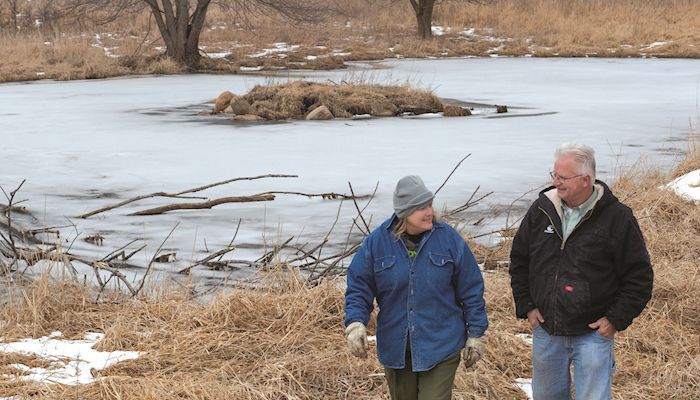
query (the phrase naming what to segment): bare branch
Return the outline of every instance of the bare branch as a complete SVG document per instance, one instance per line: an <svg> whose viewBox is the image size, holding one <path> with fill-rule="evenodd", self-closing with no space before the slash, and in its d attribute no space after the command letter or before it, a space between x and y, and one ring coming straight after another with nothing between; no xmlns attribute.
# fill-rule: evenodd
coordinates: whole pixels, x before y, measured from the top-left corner
<svg viewBox="0 0 700 400"><path fill-rule="evenodd" d="M185 268L177 272L180 274L189 275L192 269L197 266L204 264L214 259L214 258L221 257L226 254L236 249L235 246L230 245L225 248L214 253L202 259L197 261Z"/></svg>
<svg viewBox="0 0 700 400"><path fill-rule="evenodd" d="M249 177L239 177L226 180L206 185L184 190L176 193L157 192L143 195L128 199L116 204L108 206L89 212L77 216L76 218L87 218L106 211L121 207L128 204L141 200L154 197L188 198L186 197L181 197L186 194L198 192L214 187L230 183L237 181L248 180L248 181L266 178L297 178L299 175L273 174L268 174L264 175L261 175Z"/></svg>
<svg viewBox="0 0 700 400"><path fill-rule="evenodd" d="M434 194L437 195L441 189L442 189L453 174L461 164L466 159L471 156L471 152L469 154L462 158L456 165L440 186L435 192Z"/></svg>

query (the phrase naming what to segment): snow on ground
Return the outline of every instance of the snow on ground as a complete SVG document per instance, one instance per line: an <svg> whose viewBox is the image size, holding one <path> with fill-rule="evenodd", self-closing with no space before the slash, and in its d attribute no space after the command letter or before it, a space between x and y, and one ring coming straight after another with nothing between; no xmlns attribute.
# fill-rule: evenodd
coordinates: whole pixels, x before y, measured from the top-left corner
<svg viewBox="0 0 700 400"><path fill-rule="evenodd" d="M532 335L527 333L519 333L514 336L521 338L526 344L532 345L533 341Z"/></svg>
<svg viewBox="0 0 700 400"><path fill-rule="evenodd" d="M252 54L248 56L252 58L257 58L271 55L277 53L282 53L291 52L297 50L301 45L289 45L284 42L278 42L273 44L274 47L264 49L260 52ZM285 54L280 54L281 56Z"/></svg>
<svg viewBox="0 0 700 400"><path fill-rule="evenodd" d="M231 53L230 51L218 52L207 52L203 50L201 50L201 51L205 57L211 58L213 59L224 58L230 55Z"/></svg>
<svg viewBox="0 0 700 400"><path fill-rule="evenodd" d="M689 201L700 203L700 170L695 170L684 175L667 184L666 186L671 189L681 197Z"/></svg>
<svg viewBox="0 0 700 400"><path fill-rule="evenodd" d="M516 385L524 392L525 392L529 399L533 399L531 383L532 380L529 378L516 378ZM520 338L528 344L532 346L532 335L525 333L521 333L514 335Z"/></svg>
<svg viewBox="0 0 700 400"><path fill-rule="evenodd" d="M532 385L532 380L527 378L517 378L516 381L516 385L524 392L525 392L529 399L533 400Z"/></svg>
<svg viewBox="0 0 700 400"><path fill-rule="evenodd" d="M667 42L654 42L646 46L641 47L640 51L644 51L654 49L654 48L663 46L669 43Z"/></svg>
<svg viewBox="0 0 700 400"><path fill-rule="evenodd" d="M49 335L37 339L27 338L16 342L6 343L0 343L0 352L9 353L18 353L52 361L51 365L47 368L29 367L23 364L17 364L9 365L23 372L15 379L28 380L49 383L57 383L70 385L90 383L94 381L94 373L121 361L138 358L142 353L133 351L124 351L102 352L94 350L93 346L105 336L101 333L86 333L84 340L74 340L60 339L61 332L53 332Z"/></svg>
<svg viewBox="0 0 700 400"><path fill-rule="evenodd" d="M440 36L445 35L445 34L450 32L451 30L451 28L449 27L445 28L441 26L437 25L439 26L432 26L431 28L432 34L436 36Z"/></svg>

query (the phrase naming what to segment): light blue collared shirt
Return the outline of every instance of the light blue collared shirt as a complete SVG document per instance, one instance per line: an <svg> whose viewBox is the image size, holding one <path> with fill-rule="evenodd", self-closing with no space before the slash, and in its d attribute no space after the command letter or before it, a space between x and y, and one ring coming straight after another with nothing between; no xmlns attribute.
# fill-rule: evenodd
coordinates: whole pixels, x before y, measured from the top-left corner
<svg viewBox="0 0 700 400"><path fill-rule="evenodd" d="M564 202L561 203L562 211L562 225L564 242L567 239L573 230L590 209L594 206L597 198L597 188L593 185L593 191L590 197L583 203L580 206L571 208L567 206Z"/></svg>

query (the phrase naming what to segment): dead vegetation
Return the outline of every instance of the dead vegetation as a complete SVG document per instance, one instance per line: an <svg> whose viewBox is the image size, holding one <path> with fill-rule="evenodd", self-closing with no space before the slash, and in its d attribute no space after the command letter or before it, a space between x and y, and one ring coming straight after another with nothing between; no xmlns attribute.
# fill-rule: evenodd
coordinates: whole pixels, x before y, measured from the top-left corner
<svg viewBox="0 0 700 400"><path fill-rule="evenodd" d="M343 68L346 61L394 58L475 56L610 57L669 57L696 58L700 56L700 37L696 28L700 23L700 2L685 0L634 0L621 2L580 0L508 0L488 1L481 5L464 2L444 2L435 8L433 24L436 30L433 40L420 40L417 36L415 15L408 1L384 0L351 0L340 3L340 12L314 25L292 23L271 15L242 15L211 7L201 38L201 49L205 59L198 70L236 72L241 67L256 67L264 70L287 69L320 69ZM0 82L42 79L81 79L133 74L170 74L186 72L185 68L162 57L163 43L147 14L130 14L105 25L90 23L90 17L82 19L81 25L70 24L52 12L52 2L15 0L19 13L12 14L9 9L0 9Z"/></svg>
<svg viewBox="0 0 700 400"><path fill-rule="evenodd" d="M101 350L135 350L147 353L138 359L122 362L97 373L101 379L93 384L74 387L11 380L7 375L0 376L0 396L49 399L80 398L105 399L388 399L381 368L374 355L365 360L353 358L345 349L342 320L344 282L338 276L311 286L297 270L281 263L254 286L242 285L208 303L192 301L188 291L162 288L129 299L111 293L96 303L89 287L39 280L8 299L0 314L0 335L7 340L29 336L38 337L59 329L70 339L91 330L107 334L99 346ZM633 208L647 241L656 274L653 299L639 318L616 339L617 372L612 386L615 399L697 399L700 380L700 208L659 187L681 173L700 166L700 154L694 148L670 175L640 165L622 174L612 187L619 198ZM514 334L529 332L526 322L515 320L507 268L497 265L485 273L487 308L491 324L487 334L488 348L486 357L471 371L458 370L455 399L526 399L514 383L516 378L531 376L529 346ZM478 260L507 260L509 240L493 248L474 247ZM5 366L17 362L43 365L42 361L11 354L1 356L3 374L13 372Z"/></svg>
<svg viewBox="0 0 700 400"><path fill-rule="evenodd" d="M369 115L377 117L386 117L400 115L407 113L415 115L442 112L444 106L452 110L451 116L468 115L469 110L458 106L444 105L441 99L428 91L411 88L407 85L394 86L341 83L317 83L305 81L295 81L285 84L257 85L242 97L227 91L220 94L215 102L213 113L219 113L239 115L253 115L266 120L299 119L317 119L348 118L358 115ZM314 117L317 113L312 112L322 107L325 113L320 117Z"/></svg>

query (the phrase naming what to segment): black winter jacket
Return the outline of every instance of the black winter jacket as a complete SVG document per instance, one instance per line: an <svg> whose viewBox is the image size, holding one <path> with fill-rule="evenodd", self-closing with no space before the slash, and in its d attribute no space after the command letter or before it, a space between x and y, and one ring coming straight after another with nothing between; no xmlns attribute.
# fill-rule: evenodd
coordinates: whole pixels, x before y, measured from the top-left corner
<svg viewBox="0 0 700 400"><path fill-rule="evenodd" d="M529 311L537 307L544 318L543 328L551 335L576 335L592 332L588 325L605 315L618 331L626 329L641 312L651 297L653 281L653 271L641 231L631 209L620 202L603 182L596 180L600 194L592 210L585 214L564 243L561 218L554 203L561 203L553 186L542 191L525 216L515 236L512 248L510 268L511 282L518 318L526 318Z"/></svg>

